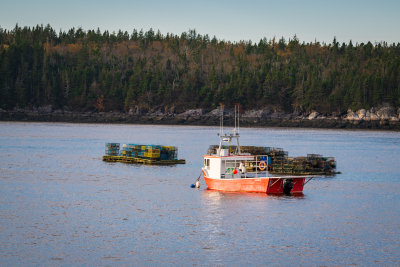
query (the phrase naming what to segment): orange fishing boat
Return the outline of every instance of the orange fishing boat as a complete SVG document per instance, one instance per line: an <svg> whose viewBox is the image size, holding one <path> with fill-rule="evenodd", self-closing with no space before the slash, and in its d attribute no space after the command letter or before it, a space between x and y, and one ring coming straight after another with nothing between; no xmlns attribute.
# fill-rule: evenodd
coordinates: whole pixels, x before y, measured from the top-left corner
<svg viewBox="0 0 400 267"><path fill-rule="evenodd" d="M223 113L221 116L221 124L219 136L220 142L215 154L210 154L204 155L204 165L202 169L203 176L208 189L227 191L260 192L271 194L298 194L303 192L303 186L313 178L311 177L306 181L307 176L271 176L268 172L268 155L252 155L248 153L241 153L239 142L239 109L235 105L235 127L232 134L223 134ZM236 150L232 153L229 148L231 143L236 138Z"/></svg>

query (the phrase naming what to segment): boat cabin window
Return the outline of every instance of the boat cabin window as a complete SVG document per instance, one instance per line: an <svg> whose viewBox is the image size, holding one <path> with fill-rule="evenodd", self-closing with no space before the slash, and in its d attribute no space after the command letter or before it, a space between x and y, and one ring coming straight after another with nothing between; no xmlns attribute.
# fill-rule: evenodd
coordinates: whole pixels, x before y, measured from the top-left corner
<svg viewBox="0 0 400 267"><path fill-rule="evenodd" d="M209 167L210 165L210 160L209 159L205 159L204 162L204 166Z"/></svg>

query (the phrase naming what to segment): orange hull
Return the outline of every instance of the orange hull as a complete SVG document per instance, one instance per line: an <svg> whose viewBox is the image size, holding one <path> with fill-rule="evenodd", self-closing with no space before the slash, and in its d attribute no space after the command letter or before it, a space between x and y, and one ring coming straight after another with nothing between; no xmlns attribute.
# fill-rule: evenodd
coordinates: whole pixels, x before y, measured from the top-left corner
<svg viewBox="0 0 400 267"><path fill-rule="evenodd" d="M284 194L283 185L283 179L281 178L268 177L258 178L249 178L227 179L215 179L207 177L203 170L203 175L208 189L211 189L225 191L231 191L254 192L260 192L270 194ZM293 187L290 193L302 193L304 185L305 180L304 176L299 178L292 178L293 182Z"/></svg>

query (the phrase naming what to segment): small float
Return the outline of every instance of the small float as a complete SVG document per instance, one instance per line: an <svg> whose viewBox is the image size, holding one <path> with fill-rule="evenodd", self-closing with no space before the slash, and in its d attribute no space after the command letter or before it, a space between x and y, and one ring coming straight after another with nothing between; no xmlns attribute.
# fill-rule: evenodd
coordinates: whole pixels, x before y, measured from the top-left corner
<svg viewBox="0 0 400 267"><path fill-rule="evenodd" d="M221 116L221 123L219 136L219 146L215 149L215 153L211 153L204 155L204 165L202 168L202 173L208 189L227 191L260 192L270 194L302 194L304 185L308 183L314 176L305 176L285 175L281 176L275 175L271 175L268 171L268 164L269 160L268 155L252 155L249 153L242 152L239 142L240 135L239 132L239 108L235 105L235 126L232 133L228 134L223 134L223 113ZM230 148L233 141L237 141L234 152Z"/></svg>

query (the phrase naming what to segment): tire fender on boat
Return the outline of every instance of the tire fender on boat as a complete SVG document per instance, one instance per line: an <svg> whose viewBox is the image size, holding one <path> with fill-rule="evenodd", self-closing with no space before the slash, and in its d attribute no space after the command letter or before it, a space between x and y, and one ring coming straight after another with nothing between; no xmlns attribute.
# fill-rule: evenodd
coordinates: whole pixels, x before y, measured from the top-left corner
<svg viewBox="0 0 400 267"><path fill-rule="evenodd" d="M293 183L293 179L289 178L287 179L283 179L283 185L282 183L283 188L283 192L288 195L289 193L290 195L291 189L292 191L294 185Z"/></svg>

